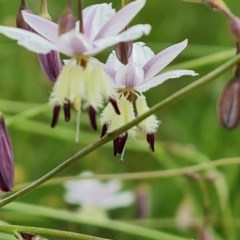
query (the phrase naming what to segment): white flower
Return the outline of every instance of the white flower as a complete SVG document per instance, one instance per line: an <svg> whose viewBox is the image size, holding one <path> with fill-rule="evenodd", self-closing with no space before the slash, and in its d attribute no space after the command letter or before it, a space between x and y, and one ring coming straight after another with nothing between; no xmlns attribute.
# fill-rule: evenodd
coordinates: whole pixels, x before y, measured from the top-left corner
<svg viewBox="0 0 240 240"><path fill-rule="evenodd" d="M10 38L17 40L19 45L23 46L29 50L38 53L46 54L52 50L56 50L68 56L74 57L79 56L93 56L107 48L118 43L136 39L145 34L150 34L151 26L147 24L139 24L131 27L126 30L124 30L129 23L144 6L147 0L137 0L128 4L117 12L112 8L111 4L102 3L93 5L83 10L83 17L84 31L83 33L79 32L79 24L77 21L75 29L59 35L59 25L49 20L33 14L22 11L22 14L25 22L33 29L37 32L37 34L26 30L12 27L0 26L0 32Z"/></svg>
<svg viewBox="0 0 240 240"><path fill-rule="evenodd" d="M84 180L75 180L67 181L64 185L66 189L66 192L64 196L65 201L69 203L79 205L83 208L90 208L107 210L121 207L125 207L131 205L134 201L134 194L129 191L120 192L122 186L121 182L116 180L112 180L107 182L101 182L97 180L93 179L88 179ZM81 173L80 176L93 176L93 172L86 172Z"/></svg>
<svg viewBox="0 0 240 240"><path fill-rule="evenodd" d="M128 49L121 49L126 53L130 53L126 60L121 58L126 55L113 51L109 57L105 65L105 71L110 76L114 83L119 95L118 102L122 102L123 106L119 107L120 111L123 116L118 116L107 106L105 110L102 112L100 121L103 126L102 136L108 131L112 131L127 123L131 120L149 110L146 100L142 93L161 84L169 79L178 78L185 75L194 76L198 74L191 70L173 70L160 73L166 66L182 52L187 45L187 39L177 44L171 46L167 48L155 55L151 49L141 42L135 43L130 47L128 42L124 47ZM145 133L150 149L154 152L154 136L160 123L154 115L142 121L138 126L141 131ZM124 136L126 137L126 132L114 140L114 155L121 154L123 158L124 148L122 145L126 143L126 139L124 139L124 142L120 140ZM132 128L127 132L129 136L134 136L134 132L136 128ZM126 116L131 116L131 118L125 117Z"/></svg>

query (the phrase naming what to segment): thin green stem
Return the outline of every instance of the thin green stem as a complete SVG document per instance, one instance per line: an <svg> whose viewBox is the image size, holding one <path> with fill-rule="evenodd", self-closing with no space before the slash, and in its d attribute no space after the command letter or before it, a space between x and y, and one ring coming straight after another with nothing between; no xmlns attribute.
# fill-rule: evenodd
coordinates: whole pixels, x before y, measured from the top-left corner
<svg viewBox="0 0 240 240"><path fill-rule="evenodd" d="M237 158L229 158L212 161L186 167L164 170L155 171L139 172L130 173L116 174L99 174L88 176L80 176L62 177L56 178L49 180L47 183L43 184L47 186L51 185L60 184L67 181L72 180L94 179L101 180L117 179L122 181L131 180L155 179L175 177L183 176L190 173L207 170L217 167L220 167L233 165L240 164L240 157L235 157ZM28 186L32 183L24 183L26 184L21 184L20 186L16 186L17 189L21 186L24 187Z"/></svg>
<svg viewBox="0 0 240 240"><path fill-rule="evenodd" d="M71 157L63 162L53 169L48 172L43 176L22 189L10 195L4 199L0 201L0 207L5 205L14 200L24 195L38 187L53 177L78 161L96 149L102 146L116 137L139 123L146 118L160 110L161 110L181 99L185 96L191 93L204 86L218 77L226 71L234 66L240 59L240 55L238 55L233 58L221 66L210 73L191 84L176 92L164 100L155 105L148 111L133 120L125 125L114 131L105 135L103 138L89 145L83 149L79 151Z"/></svg>
<svg viewBox="0 0 240 240"><path fill-rule="evenodd" d="M36 227L23 226L17 225L10 225L6 224L6 225L1 223L0 226L0 232L7 233L13 235L20 232L33 234L35 235L52 236L57 237L61 237L62 239L81 240L107 240L106 238L102 238L86 235L72 232L59 230L53 229L42 228Z"/></svg>
<svg viewBox="0 0 240 240"><path fill-rule="evenodd" d="M57 220L61 220L69 222L76 223L85 224L95 226L122 232L133 235L137 236L141 236L141 237L146 239L161 240L191 240L181 237L179 237L159 231L152 229L123 222L109 219L97 219L90 216L86 218L86 216L82 217L78 214L74 213L64 210L55 209L47 207L38 206L31 204L27 204L18 202L14 202L4 207L5 210L10 210L16 212L20 212L26 214L35 215L49 218Z"/></svg>

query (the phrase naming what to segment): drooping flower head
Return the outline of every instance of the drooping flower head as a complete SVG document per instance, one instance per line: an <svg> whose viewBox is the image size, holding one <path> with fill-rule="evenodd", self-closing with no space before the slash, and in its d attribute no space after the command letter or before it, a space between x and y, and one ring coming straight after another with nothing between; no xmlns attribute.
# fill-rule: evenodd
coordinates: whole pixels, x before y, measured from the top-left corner
<svg viewBox="0 0 240 240"><path fill-rule="evenodd" d="M45 54L55 50L73 58L75 61L69 61L70 66L65 65L57 80L56 84L51 95L51 103L54 107L53 115L52 126L56 125L61 107L64 111L66 120L70 120L70 106L73 105L75 110L79 113L82 105L88 110L93 129L96 129L95 114L105 98L110 98L116 112L119 113L116 103L112 98L114 94L114 88L111 94L107 96L104 94L109 93L109 89L105 89L106 83L99 84L100 88L92 90L92 84L86 85L82 83L77 83L77 86L73 85L77 82L72 76L81 75L82 79L78 79L78 81L88 82L95 81L96 77L95 71L86 71L88 64L90 69L97 67L100 73L101 64L96 61L89 61L89 57L96 55L105 49L118 43L134 40L145 34L149 34L151 27L147 24L139 24L126 29L125 28L128 24L143 7L147 0L135 0L127 5L117 12L112 8L111 4L102 3L90 6L83 10L80 21L76 22L75 27L67 32L61 30L63 26L38 16L24 12L22 14L25 21L37 34L24 30L8 27L0 26L0 32L9 37L18 40L18 44L23 46L29 50L38 53ZM91 101L83 97L84 91L91 95ZM83 86L83 89L75 90L79 86ZM86 100L85 104L81 104L82 100ZM98 100L101 95L101 101Z"/></svg>
<svg viewBox="0 0 240 240"><path fill-rule="evenodd" d="M5 123L2 113L0 111L0 189L5 192L9 192L13 189L14 171L14 164L12 146Z"/></svg>
<svg viewBox="0 0 240 240"><path fill-rule="evenodd" d="M135 43L130 48L126 45L130 50L124 51L132 53L123 55L125 56L129 55L127 63L125 65L120 55L119 57L118 51L114 51L109 57L105 65L105 70L113 81L118 92L118 98L117 100L121 115L116 115L108 105L101 114L101 123L103 127L102 137L107 131L112 131L132 120L137 116L142 114L150 109L146 103L146 99L143 93L154 87L155 87L170 79L178 78L184 75L196 76L195 72L191 70L173 70L160 73L187 45L187 40L184 41L169 47L155 55L151 49L141 42ZM147 141L151 150L154 151L154 137L160 122L159 122L154 114L139 123L138 127L146 136ZM135 136L137 128L133 127L125 133L115 139L114 140L114 155L121 154L123 159L124 148L128 136L133 137Z"/></svg>

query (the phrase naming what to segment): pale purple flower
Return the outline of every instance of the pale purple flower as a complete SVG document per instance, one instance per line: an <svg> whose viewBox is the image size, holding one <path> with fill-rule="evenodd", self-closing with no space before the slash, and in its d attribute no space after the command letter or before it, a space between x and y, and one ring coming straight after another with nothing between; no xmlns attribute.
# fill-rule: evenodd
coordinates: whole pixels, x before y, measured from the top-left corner
<svg viewBox="0 0 240 240"><path fill-rule="evenodd" d="M114 51L109 57L105 65L105 70L110 77L114 82L116 88L119 94L118 101L117 99L121 115L117 116L108 105L101 114L101 123L103 126L103 135L108 131L112 131L132 120L137 116L142 114L150 109L147 105L145 97L142 93L147 91L152 88L157 86L169 79L178 78L185 75L194 76L198 74L191 70L173 70L161 72L166 66L178 56L187 45L187 40L185 40L169 47L155 55L152 50L143 43L142 42L134 43L131 50L131 54L128 58L128 63L124 64L120 61L116 52ZM138 127L142 132L146 134L147 141L151 150L154 151L154 135L160 123L154 114L139 123ZM124 151L124 147L128 136L134 137L136 133L136 126L114 140L114 155L121 154L123 155Z"/></svg>
<svg viewBox="0 0 240 240"><path fill-rule="evenodd" d="M12 146L5 123L3 116L0 111L0 189L5 192L7 192L11 191L13 187L14 171L14 166L13 153Z"/></svg>
<svg viewBox="0 0 240 240"><path fill-rule="evenodd" d="M84 179L82 180L73 180L67 181L64 185L66 189L66 194L65 192L64 199L69 203L79 205L83 208L99 208L104 210L108 210L117 208L124 207L131 205L134 201L134 194L129 191L120 192L122 185L121 181L115 180L111 180L106 182L102 182L98 180L94 179ZM81 176L93 176L92 172L86 171L79 175Z"/></svg>
<svg viewBox="0 0 240 240"><path fill-rule="evenodd" d="M111 4L102 3L90 6L83 10L83 17L84 31L83 33L79 32L79 22L76 23L76 28L63 34L59 35L59 28L58 24L43 18L23 11L22 14L25 21L37 34L22 29L18 29L13 27L0 26L0 33L1 33L13 39L18 40L18 44L33 52L45 54L52 50L56 50L68 56L75 57L92 56L111 46L121 42L137 39L138 38L145 34L149 34L151 27L147 24L139 24L131 27L126 30L124 30L129 23L143 7L147 0L135 0L117 12L112 8Z"/></svg>

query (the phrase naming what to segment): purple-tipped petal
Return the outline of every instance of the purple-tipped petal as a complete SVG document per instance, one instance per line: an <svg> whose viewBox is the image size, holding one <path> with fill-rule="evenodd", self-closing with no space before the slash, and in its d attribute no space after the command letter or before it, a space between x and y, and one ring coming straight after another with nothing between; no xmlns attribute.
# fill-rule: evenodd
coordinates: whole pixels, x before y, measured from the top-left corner
<svg viewBox="0 0 240 240"><path fill-rule="evenodd" d="M70 101L66 101L68 102L65 102L63 106L64 114L65 122L69 122L71 118L71 105Z"/></svg>
<svg viewBox="0 0 240 240"><path fill-rule="evenodd" d="M58 39L58 24L55 23L45 18L29 13L22 11L22 14L24 19L27 24L39 34L53 43L57 43Z"/></svg>
<svg viewBox="0 0 240 240"><path fill-rule="evenodd" d="M171 62L185 49L188 43L187 39L177 44L171 46L165 49L156 55L150 60L145 64L143 68L145 73L145 81L147 81L153 77L169 64Z"/></svg>
<svg viewBox="0 0 240 240"><path fill-rule="evenodd" d="M123 30L129 23L137 14L144 6L146 2L146 0L137 0L128 4L120 10L112 17L108 20L99 32L96 38L101 38L115 35Z"/></svg>
<svg viewBox="0 0 240 240"><path fill-rule="evenodd" d="M37 34L23 29L19 29L14 27L10 27L0 26L0 33L1 33L8 37L12 39L17 40L18 45L22 46L31 51L36 53L40 53L45 54L51 51L52 50L56 50L56 46L44 38Z"/></svg>
<svg viewBox="0 0 240 240"><path fill-rule="evenodd" d="M178 78L182 76L195 76L199 75L195 72L191 70L171 70L158 75L155 77L154 77L148 81L145 81L140 85L135 88L137 91L144 92L163 83L164 82L169 79L173 79Z"/></svg>
<svg viewBox="0 0 240 240"><path fill-rule="evenodd" d="M121 114L116 100L112 98L109 98L109 101L112 105L114 109L116 114L120 115Z"/></svg>
<svg viewBox="0 0 240 240"><path fill-rule="evenodd" d="M57 125L58 121L61 108L61 106L60 105L56 105L55 107L54 105L52 118L51 127L53 128Z"/></svg>
<svg viewBox="0 0 240 240"><path fill-rule="evenodd" d="M41 66L42 70L50 80L54 83L57 79L59 75L62 68L62 65L60 57L59 52L55 51L50 51L49 53L45 54L38 54L39 61Z"/></svg>
<svg viewBox="0 0 240 240"><path fill-rule="evenodd" d="M154 144L155 142L155 134L153 133L148 133L146 137L147 141L149 144L149 148L153 153L155 150Z"/></svg>
<svg viewBox="0 0 240 240"><path fill-rule="evenodd" d="M5 192L9 192L13 189L14 173L14 164L12 147L11 143L5 124L3 116L2 116L0 112L0 189Z"/></svg>
<svg viewBox="0 0 240 240"><path fill-rule="evenodd" d="M96 131L97 130L96 115L96 110L91 106L89 106L88 110L89 118L91 126L93 129L94 130Z"/></svg>

